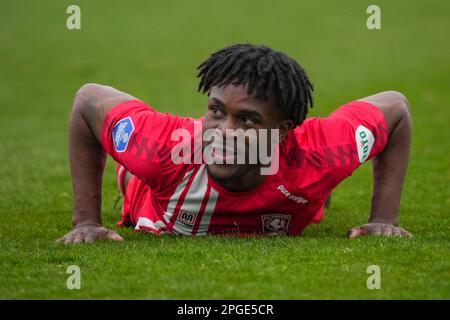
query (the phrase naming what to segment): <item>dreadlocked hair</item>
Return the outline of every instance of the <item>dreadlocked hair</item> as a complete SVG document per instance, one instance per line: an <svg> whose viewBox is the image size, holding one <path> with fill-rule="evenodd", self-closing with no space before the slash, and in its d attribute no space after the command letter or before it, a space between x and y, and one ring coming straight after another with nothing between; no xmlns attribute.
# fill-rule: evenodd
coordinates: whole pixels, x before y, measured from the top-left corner
<svg viewBox="0 0 450 320"><path fill-rule="evenodd" d="M209 93L213 86L225 86L230 84L239 85L247 85L247 94L266 101L271 97L275 97L278 106L285 117L292 120L295 126L300 125L306 118L309 108L313 106L312 94L313 86L303 68L294 60L282 52L277 52L266 46L246 44L237 44L222 49L214 53L197 67L199 80L198 92Z"/></svg>

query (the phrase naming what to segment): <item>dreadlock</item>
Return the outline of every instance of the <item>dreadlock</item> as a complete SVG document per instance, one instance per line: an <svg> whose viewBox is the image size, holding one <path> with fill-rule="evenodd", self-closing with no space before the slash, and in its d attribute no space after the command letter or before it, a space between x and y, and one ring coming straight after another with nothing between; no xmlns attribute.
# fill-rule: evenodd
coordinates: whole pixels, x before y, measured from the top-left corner
<svg viewBox="0 0 450 320"><path fill-rule="evenodd" d="M313 86L303 68L294 60L281 52L277 52L266 46L246 44L237 44L222 49L214 53L197 67L198 75L200 79L198 91L204 93L209 92L213 86L223 86L231 84L238 85L247 85L247 93L265 101L274 96L278 106L285 117L292 120L295 126L300 125L307 116L308 108L313 106L312 94Z"/></svg>

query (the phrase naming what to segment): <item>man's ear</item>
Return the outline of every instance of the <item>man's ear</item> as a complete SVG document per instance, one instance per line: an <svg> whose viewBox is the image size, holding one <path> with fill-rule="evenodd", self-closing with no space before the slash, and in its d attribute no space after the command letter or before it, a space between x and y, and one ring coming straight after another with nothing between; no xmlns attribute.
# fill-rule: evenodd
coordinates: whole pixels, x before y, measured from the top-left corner
<svg viewBox="0 0 450 320"><path fill-rule="evenodd" d="M280 136L279 142L281 143L286 137L288 135L289 131L293 129L294 125L292 120L288 119L284 120L282 120L278 125L279 132Z"/></svg>

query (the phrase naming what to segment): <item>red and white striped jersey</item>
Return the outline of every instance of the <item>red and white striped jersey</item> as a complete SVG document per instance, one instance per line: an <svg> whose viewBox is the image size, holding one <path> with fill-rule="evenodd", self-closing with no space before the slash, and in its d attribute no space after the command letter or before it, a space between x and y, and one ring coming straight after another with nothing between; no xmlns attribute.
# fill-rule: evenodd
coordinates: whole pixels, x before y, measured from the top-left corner
<svg viewBox="0 0 450 320"><path fill-rule="evenodd" d="M118 224L134 226L136 230L146 230L159 234L164 232L187 235L226 234L239 235L272 234L299 235L308 224L321 221L325 200L336 185L351 174L360 165L383 150L387 142L387 126L382 113L374 106L366 102L355 101L342 106L327 118L308 118L298 127L291 131L279 147L279 169L276 174L268 175L260 186L245 192L229 192L210 177L205 164L175 164L171 158L172 149L179 141L172 141L172 132L183 127L195 137L195 123L203 120L182 117L157 112L141 101L134 100L117 105L108 114L102 127L102 146L112 157L134 175L127 187L124 200L122 219Z"/></svg>

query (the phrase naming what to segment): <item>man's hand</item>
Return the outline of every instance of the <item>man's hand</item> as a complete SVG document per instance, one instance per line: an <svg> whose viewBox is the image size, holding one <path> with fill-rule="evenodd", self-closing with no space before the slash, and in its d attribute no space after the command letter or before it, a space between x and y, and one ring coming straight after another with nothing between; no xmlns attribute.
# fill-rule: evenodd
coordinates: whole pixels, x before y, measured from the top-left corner
<svg viewBox="0 0 450 320"><path fill-rule="evenodd" d="M80 243L92 243L99 240L104 240L123 241L124 239L117 233L111 230L105 228L99 224L92 222L84 223L77 226L70 232L61 238L57 240L58 243L62 243L67 244L71 243L75 244Z"/></svg>
<svg viewBox="0 0 450 320"><path fill-rule="evenodd" d="M389 236L408 237L412 237L411 233L404 229L391 224L385 223L378 223L372 222L374 223L369 223L350 229L347 233L347 238L354 238L362 236L372 235L379 236Z"/></svg>

